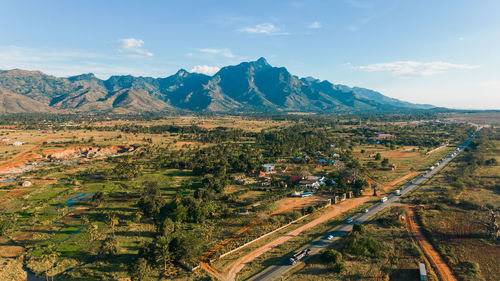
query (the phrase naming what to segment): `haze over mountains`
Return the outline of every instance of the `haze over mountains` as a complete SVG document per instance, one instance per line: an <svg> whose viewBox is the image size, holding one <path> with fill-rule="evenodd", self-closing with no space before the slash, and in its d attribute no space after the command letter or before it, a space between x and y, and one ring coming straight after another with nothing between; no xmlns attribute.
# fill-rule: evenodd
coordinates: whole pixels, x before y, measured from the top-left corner
<svg viewBox="0 0 500 281"><path fill-rule="evenodd" d="M244 62L234 66L223 67L213 76L189 72L182 69L172 76L161 78L125 76L113 76L104 81L91 74L85 74L64 78L54 77L38 71L12 70L0 72L0 112L12 113L35 112L74 113L79 112L104 112L127 113L185 111L204 112L312 112L323 113L346 112L383 112L435 108L430 105L415 104L394 99L368 89L334 84L309 77L299 78L291 74L283 67L271 67L263 57L256 61Z"/></svg>

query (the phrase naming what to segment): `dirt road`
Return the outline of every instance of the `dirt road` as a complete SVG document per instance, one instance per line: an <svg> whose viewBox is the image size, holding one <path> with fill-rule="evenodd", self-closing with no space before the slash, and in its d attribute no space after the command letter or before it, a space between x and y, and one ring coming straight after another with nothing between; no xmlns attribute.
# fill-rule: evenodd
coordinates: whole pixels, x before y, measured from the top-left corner
<svg viewBox="0 0 500 281"><path fill-rule="evenodd" d="M220 276L214 275L221 280L235 280L237 274L249 263L259 256L297 236L304 231L329 220L347 211L360 205L373 198L369 196L363 196L353 199L347 200L339 204L330 206L324 214L312 221L296 229L285 234L278 238L238 259L227 268Z"/></svg>
<svg viewBox="0 0 500 281"><path fill-rule="evenodd" d="M410 207L407 207L408 223L409 228L412 234L415 238L429 260L437 271L437 273L439 276L440 280L447 281L454 281L458 280L452 274L451 270L441 257L423 235L422 230L417 220L414 209Z"/></svg>

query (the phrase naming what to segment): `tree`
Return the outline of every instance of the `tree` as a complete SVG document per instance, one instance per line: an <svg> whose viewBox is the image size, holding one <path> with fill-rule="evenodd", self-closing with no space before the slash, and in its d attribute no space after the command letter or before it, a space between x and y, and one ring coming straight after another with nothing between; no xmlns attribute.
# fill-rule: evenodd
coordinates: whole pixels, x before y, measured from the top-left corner
<svg viewBox="0 0 500 281"><path fill-rule="evenodd" d="M339 252L333 249L328 249L330 250L325 250L321 252L320 258L325 262L330 263L337 263L342 262L342 254Z"/></svg>
<svg viewBox="0 0 500 281"><path fill-rule="evenodd" d="M177 234L171 241L169 245L171 251L175 260L178 261L191 258L197 256L201 255L201 250L200 246L201 244L200 240L193 236L188 233L181 234Z"/></svg>
<svg viewBox="0 0 500 281"><path fill-rule="evenodd" d="M62 203L58 206L58 210L61 214L61 216L64 216L68 209L68 207L66 203L64 202Z"/></svg>
<svg viewBox="0 0 500 281"><path fill-rule="evenodd" d="M379 185L375 182L374 181L371 185L371 186L373 190L373 196L377 196L377 191L381 190L380 189Z"/></svg>
<svg viewBox="0 0 500 281"><path fill-rule="evenodd" d="M104 200L104 193L99 191L100 192L96 192L92 197L92 201L96 206L100 206Z"/></svg>
<svg viewBox="0 0 500 281"><path fill-rule="evenodd" d="M118 251L117 246L117 242L115 238L113 237L109 237L102 241L99 251L99 254L104 256L108 256L115 255Z"/></svg>
<svg viewBox="0 0 500 281"><path fill-rule="evenodd" d="M342 254L339 252L333 249L328 249L330 250L325 250L321 253L320 257L323 261L328 263L329 267L333 272L337 273L341 272L344 268L344 266L342 262Z"/></svg>
<svg viewBox="0 0 500 281"><path fill-rule="evenodd" d="M41 256L40 257L42 263L48 265L46 268L45 272L46 278L47 281L49 280L49 271L54 265L56 261L59 254L56 249L54 244L51 244L45 248L42 252ZM53 273L52 275L52 281L53 279Z"/></svg>
<svg viewBox="0 0 500 281"><path fill-rule="evenodd" d="M172 219L168 217L166 217L161 224L159 229L160 235L171 235L175 232L176 226Z"/></svg>
<svg viewBox="0 0 500 281"><path fill-rule="evenodd" d="M138 203L139 207L146 217L149 217L155 219L159 213L161 208L165 205L165 203L161 195L161 192L158 185L157 181L147 181L143 183L143 188L142 192L141 197Z"/></svg>
<svg viewBox="0 0 500 281"><path fill-rule="evenodd" d="M88 216L84 215L82 216L82 220L85 233L86 231L89 235L89 241L92 242L98 239L99 232L98 231L98 224L95 222L91 222Z"/></svg>
<svg viewBox="0 0 500 281"><path fill-rule="evenodd" d="M135 163L121 162L117 164L113 170L113 174L114 174L116 178L123 179L131 179L135 178L141 174L141 167Z"/></svg>
<svg viewBox="0 0 500 281"><path fill-rule="evenodd" d="M99 237L98 224L96 222L92 222L88 227L88 232L90 236L90 242L92 242L98 239L99 239Z"/></svg>
<svg viewBox="0 0 500 281"><path fill-rule="evenodd" d="M375 156L375 160L381 160L381 154L379 153L378 152Z"/></svg>
<svg viewBox="0 0 500 281"><path fill-rule="evenodd" d="M0 216L0 237L9 233L14 229L15 229L16 221L16 219L11 215L4 215Z"/></svg>
<svg viewBox="0 0 500 281"><path fill-rule="evenodd" d="M148 276L151 269L150 268L148 264L146 259L143 258L139 258L128 268L128 272L131 279L131 281L144 281L149 280Z"/></svg>
<svg viewBox="0 0 500 281"><path fill-rule="evenodd" d="M163 263L164 272L165 271L167 271L167 263L171 261L172 255L170 251L169 246L171 239L167 236L159 236L156 242L156 247L158 256L160 257Z"/></svg>
<svg viewBox="0 0 500 281"><path fill-rule="evenodd" d="M364 226L360 224L354 224L353 226L353 230L354 232L363 233L364 231Z"/></svg>
<svg viewBox="0 0 500 281"><path fill-rule="evenodd" d="M171 218L176 222L182 222L187 220L188 216L188 207L184 205L181 203L177 203L175 207L172 211L171 214Z"/></svg>
<svg viewBox="0 0 500 281"><path fill-rule="evenodd" d="M381 162L381 166L383 167L387 167L389 163L389 160L386 158L384 158Z"/></svg>
<svg viewBox="0 0 500 281"><path fill-rule="evenodd" d="M110 213L108 213L106 217L106 222L107 224L110 228L113 236L115 236L115 229L119 224L119 219L116 213L112 212Z"/></svg>

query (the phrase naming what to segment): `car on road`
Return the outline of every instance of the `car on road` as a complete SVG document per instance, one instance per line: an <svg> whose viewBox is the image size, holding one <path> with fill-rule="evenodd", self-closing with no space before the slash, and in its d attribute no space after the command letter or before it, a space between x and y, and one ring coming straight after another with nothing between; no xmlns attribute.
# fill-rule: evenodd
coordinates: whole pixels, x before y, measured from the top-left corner
<svg viewBox="0 0 500 281"><path fill-rule="evenodd" d="M327 238L327 240L331 240L335 237L333 235L329 235L325 238Z"/></svg>
<svg viewBox="0 0 500 281"><path fill-rule="evenodd" d="M361 212L365 213L368 213L369 209L365 209Z"/></svg>
<svg viewBox="0 0 500 281"><path fill-rule="evenodd" d="M354 219L351 217L347 219L346 218L346 223L352 223Z"/></svg>
<svg viewBox="0 0 500 281"><path fill-rule="evenodd" d="M382 203L387 201L388 199L388 197L384 197L380 199L380 203L381 201Z"/></svg>

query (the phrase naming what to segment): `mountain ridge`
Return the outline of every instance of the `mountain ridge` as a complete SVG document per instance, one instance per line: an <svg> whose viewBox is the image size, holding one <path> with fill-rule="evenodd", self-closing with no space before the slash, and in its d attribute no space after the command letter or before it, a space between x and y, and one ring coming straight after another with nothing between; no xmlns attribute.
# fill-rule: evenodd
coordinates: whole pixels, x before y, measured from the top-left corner
<svg viewBox="0 0 500 281"><path fill-rule="evenodd" d="M435 108L431 105L415 104L388 97L378 92L363 88L346 86L310 77L300 78L292 74L284 67L273 67L262 56L258 60L222 67L218 72L211 76L180 69L173 75L160 78L126 75L114 75L105 80L100 79L90 72L65 78L48 75L38 71L30 71L17 69L0 71L0 97L3 102L0 112L17 112L39 110L39 112L104 112L127 113L184 111L207 112L315 112L325 113L346 112L386 112L406 110L423 110Z"/></svg>

